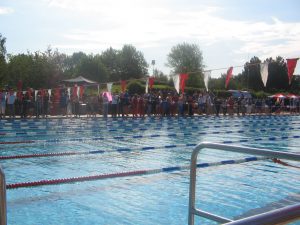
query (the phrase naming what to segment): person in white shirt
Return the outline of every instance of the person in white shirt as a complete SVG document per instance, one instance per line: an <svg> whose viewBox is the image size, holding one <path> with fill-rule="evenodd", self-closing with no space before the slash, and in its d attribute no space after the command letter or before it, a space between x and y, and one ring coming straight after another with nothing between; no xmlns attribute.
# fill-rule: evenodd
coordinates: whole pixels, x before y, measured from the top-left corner
<svg viewBox="0 0 300 225"><path fill-rule="evenodd" d="M15 115L15 112L14 105L16 97L15 92L14 94L13 90L10 90L7 96L7 103L9 111L9 115L10 119L12 116L14 119Z"/></svg>

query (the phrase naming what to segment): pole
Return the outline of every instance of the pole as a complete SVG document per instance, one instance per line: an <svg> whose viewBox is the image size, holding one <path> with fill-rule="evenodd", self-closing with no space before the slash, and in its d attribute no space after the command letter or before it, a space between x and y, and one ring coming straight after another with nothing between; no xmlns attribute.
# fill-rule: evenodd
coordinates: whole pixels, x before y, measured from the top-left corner
<svg viewBox="0 0 300 225"><path fill-rule="evenodd" d="M6 186L5 175L1 167L0 168L0 225L6 225L7 223L7 215L6 198Z"/></svg>

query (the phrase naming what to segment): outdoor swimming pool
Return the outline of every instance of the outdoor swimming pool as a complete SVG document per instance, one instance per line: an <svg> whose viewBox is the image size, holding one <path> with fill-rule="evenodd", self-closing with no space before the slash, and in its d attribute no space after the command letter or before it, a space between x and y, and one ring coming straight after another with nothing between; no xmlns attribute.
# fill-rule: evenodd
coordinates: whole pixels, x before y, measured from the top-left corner
<svg viewBox="0 0 300 225"><path fill-rule="evenodd" d="M247 116L245 117L197 117L185 118L105 119L100 118L29 120L0 120L1 164L6 176L7 184L106 174L113 174L129 171L149 170L189 165L192 150L197 142L206 141L264 148L281 151L299 152L300 140L300 116ZM63 184L11 189L7 189L7 202L8 224L36 225L45 224L139 224L143 225L162 224L187 224L188 208L189 170L183 170L170 172L164 171L142 176L131 176ZM229 218L238 218L299 202L300 170L276 164L268 160L239 164L218 166L198 169L196 204L198 208ZM200 154L199 162L214 162L231 159L240 159L250 156L207 149ZM196 224L215 224L196 217ZM13 156L28 155L23 157L7 157Z"/></svg>

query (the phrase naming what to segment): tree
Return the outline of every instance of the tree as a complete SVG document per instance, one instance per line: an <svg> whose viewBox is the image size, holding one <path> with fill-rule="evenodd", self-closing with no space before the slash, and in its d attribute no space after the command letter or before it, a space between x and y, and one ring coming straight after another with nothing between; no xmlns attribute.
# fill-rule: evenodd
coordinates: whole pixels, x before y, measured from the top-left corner
<svg viewBox="0 0 300 225"><path fill-rule="evenodd" d="M162 83L166 83L164 84L168 83L169 79L168 80L168 76L164 75L163 72L156 69L154 69L154 74L153 74L155 78L155 81L161 82Z"/></svg>
<svg viewBox="0 0 300 225"><path fill-rule="evenodd" d="M269 69L268 67L269 73L269 75L267 85L267 89L268 91L281 90L288 90L289 88L289 82L288 78L286 65L285 60L281 57L279 56L274 60L271 58L265 60L269 63Z"/></svg>
<svg viewBox="0 0 300 225"><path fill-rule="evenodd" d="M108 74L107 69L103 64L101 60L101 56L99 55L93 56L95 55L89 55L88 57L82 58L78 65L77 66L77 75L82 75L90 79L100 82L106 82L108 77Z"/></svg>
<svg viewBox="0 0 300 225"><path fill-rule="evenodd" d="M0 34L0 82L3 83L7 76L7 71L6 54L6 49L5 45L6 41L6 38L1 35L3 34Z"/></svg>
<svg viewBox="0 0 300 225"><path fill-rule="evenodd" d="M143 52L137 51L135 47L131 45L124 45L121 51L120 52L120 69L121 75L120 79L125 80L127 80L131 78L135 78L136 79L144 77L148 74L148 65L142 53Z"/></svg>
<svg viewBox="0 0 300 225"><path fill-rule="evenodd" d="M247 88L247 89L258 90L263 90L264 86L261 78L260 71L260 66L261 60L257 57L256 56L252 58L251 57L250 62L246 62L245 67L244 65L244 70L242 73L243 78L242 76L240 79L244 84L243 86Z"/></svg>
<svg viewBox="0 0 300 225"><path fill-rule="evenodd" d="M171 68L172 68L172 73L174 74L178 74L188 72L194 72L189 74L189 78L187 81L187 86L202 87L204 87L203 76L203 69L204 67L203 62L203 58L202 53L199 47L195 44L182 43L172 47L171 52L168 54L167 59L167 63L166 65Z"/></svg>
<svg viewBox="0 0 300 225"><path fill-rule="evenodd" d="M117 81L121 79L121 74L120 55L120 51L114 49L110 47L110 48L105 51L101 54L101 60L104 65L107 69L108 73L108 80L111 81Z"/></svg>

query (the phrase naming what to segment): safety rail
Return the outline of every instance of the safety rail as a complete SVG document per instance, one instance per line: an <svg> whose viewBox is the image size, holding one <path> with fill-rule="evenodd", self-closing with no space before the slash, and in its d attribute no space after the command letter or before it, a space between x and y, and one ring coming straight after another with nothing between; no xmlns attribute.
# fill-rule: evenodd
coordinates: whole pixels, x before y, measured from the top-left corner
<svg viewBox="0 0 300 225"><path fill-rule="evenodd" d="M5 175L1 167L0 168L0 225L6 225L7 223L7 214L6 209L7 211L6 202L6 186Z"/></svg>
<svg viewBox="0 0 300 225"><path fill-rule="evenodd" d="M207 212L202 210L196 209L195 205L196 185L197 160L199 152L203 149L206 148L232 152L250 154L264 156L272 158L277 158L291 160L296 161L300 161L300 154L281 152L271 151L271 150L237 146L205 142L201 142L203 143L198 144L193 151L191 158L190 175L189 203L188 218L188 225L194 225L195 215L220 223L227 223L231 225L262 224L276 224L291 221L300 218L300 204L276 210L271 211L263 214L256 215L239 220L233 221L235 220L230 219Z"/></svg>

